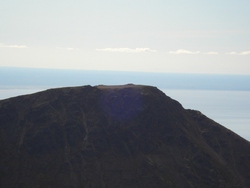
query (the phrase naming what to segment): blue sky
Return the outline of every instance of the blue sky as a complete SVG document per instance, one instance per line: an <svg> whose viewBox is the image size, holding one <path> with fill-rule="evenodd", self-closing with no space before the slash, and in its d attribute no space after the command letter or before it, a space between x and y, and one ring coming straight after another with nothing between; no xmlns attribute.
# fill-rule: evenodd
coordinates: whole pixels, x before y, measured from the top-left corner
<svg viewBox="0 0 250 188"><path fill-rule="evenodd" d="M93 0L89 1L83 0L63 0L59 1L51 0L36 1L26 0L0 0L0 66L51 68L97 70L116 70L191 73L230 74L250 74L250 1L244 0L216 0L192 0L188 1L180 0L149 0L145 1L139 0Z"/></svg>

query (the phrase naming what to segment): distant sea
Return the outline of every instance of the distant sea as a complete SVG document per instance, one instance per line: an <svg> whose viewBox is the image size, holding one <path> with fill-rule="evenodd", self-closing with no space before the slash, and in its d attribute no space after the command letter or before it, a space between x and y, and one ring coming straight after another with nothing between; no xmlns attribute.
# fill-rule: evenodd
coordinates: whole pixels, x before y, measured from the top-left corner
<svg viewBox="0 0 250 188"><path fill-rule="evenodd" d="M187 109L193 109L201 111L203 114L238 134L250 142L250 76L240 75L214 75L192 74L155 73L131 72L96 71L68 70L17 68L0 68L0 100L6 99L12 97L29 94L45 90L50 88L74 86L87 85L97 85L101 84L112 85L125 84L130 83L156 86L168 96L178 101Z"/></svg>

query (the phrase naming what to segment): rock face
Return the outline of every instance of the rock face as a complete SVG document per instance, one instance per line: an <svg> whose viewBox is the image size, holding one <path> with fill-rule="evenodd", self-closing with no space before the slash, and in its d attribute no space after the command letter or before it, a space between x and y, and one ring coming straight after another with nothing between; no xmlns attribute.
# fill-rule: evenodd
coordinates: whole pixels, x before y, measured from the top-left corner
<svg viewBox="0 0 250 188"><path fill-rule="evenodd" d="M250 143L229 130L218 124L197 111L184 109L178 102L168 97L155 87L135 85L127 85L123 86L92 86L53 89L30 95L16 97L0 101L0 187L7 188L48 188L52 187L79 188L108 188L112 187L123 188L181 187L215 188L245 188L250 187Z"/></svg>

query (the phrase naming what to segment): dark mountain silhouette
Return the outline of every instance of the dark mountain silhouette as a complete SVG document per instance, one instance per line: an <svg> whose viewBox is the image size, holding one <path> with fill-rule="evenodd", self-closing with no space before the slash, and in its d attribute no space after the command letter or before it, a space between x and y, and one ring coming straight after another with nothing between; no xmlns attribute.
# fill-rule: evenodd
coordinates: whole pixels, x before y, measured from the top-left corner
<svg viewBox="0 0 250 188"><path fill-rule="evenodd" d="M250 143L234 133L210 119L198 111L184 109L181 104L167 96L155 87L135 85L121 86L98 86L94 87L88 86L53 89L29 95L21 96L0 101L0 187L7 188L48 188L53 187L78 188L108 188L112 187L119 188L135 188L140 187L147 188L159 188L168 187L187 188L191 187L204 188L245 188L250 187Z"/></svg>

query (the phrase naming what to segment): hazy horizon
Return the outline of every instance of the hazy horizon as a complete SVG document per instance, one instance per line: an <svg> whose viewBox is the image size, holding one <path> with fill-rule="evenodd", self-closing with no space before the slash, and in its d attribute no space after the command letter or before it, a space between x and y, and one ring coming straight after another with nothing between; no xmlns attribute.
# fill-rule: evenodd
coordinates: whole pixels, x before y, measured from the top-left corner
<svg viewBox="0 0 250 188"><path fill-rule="evenodd" d="M121 85L130 83L137 84L150 85L165 89L190 89L213 90L250 90L250 75L206 74L169 73L155 72L146 72L124 71L110 71L88 70L78 70L50 69L6 67L0 67L0 87L8 87L12 86L16 87L33 86L60 87L87 85L98 85L102 84L109 85Z"/></svg>
<svg viewBox="0 0 250 188"><path fill-rule="evenodd" d="M46 68L80 69L91 70L134 71L139 72L143 71L181 73L222 74L245 74L250 75L250 10L249 12L250 2L246 0L232 1L221 0L199 1L192 0L188 1L136 0L118 1L114 0L102 1L95 0L89 1L63 0L59 2L46 0L37 2L29 0L21 1L0 1L0 66Z"/></svg>

